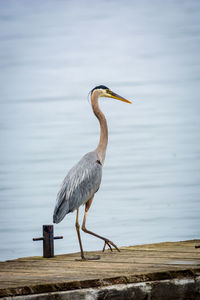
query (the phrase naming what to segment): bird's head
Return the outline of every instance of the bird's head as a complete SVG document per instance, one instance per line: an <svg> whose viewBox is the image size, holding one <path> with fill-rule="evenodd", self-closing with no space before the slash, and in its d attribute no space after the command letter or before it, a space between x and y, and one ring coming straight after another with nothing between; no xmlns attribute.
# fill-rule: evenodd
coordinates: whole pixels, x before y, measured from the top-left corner
<svg viewBox="0 0 200 300"><path fill-rule="evenodd" d="M112 98L123 101L124 102L129 103L131 104L132 102L124 98L110 90L109 88L103 85L99 85L92 89L91 94L91 96L94 92L98 91L98 96L101 97L105 97Z"/></svg>

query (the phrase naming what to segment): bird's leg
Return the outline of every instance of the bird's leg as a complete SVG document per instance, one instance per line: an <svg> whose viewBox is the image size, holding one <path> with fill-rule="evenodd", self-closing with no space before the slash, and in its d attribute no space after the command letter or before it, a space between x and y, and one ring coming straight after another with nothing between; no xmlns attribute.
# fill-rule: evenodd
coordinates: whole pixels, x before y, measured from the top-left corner
<svg viewBox="0 0 200 300"><path fill-rule="evenodd" d="M87 202L85 206L85 210L84 217L82 225L82 230L85 232L103 240L104 240L105 243L103 249L103 253L107 244L108 246L112 252L112 247L110 246L113 246L116 250L120 252L120 251L116 245L111 241L110 240L95 233L86 229L85 225L86 223L87 213L91 205L93 198L91 199Z"/></svg>
<svg viewBox="0 0 200 300"><path fill-rule="evenodd" d="M80 234L80 226L78 221L79 213L79 207L77 210L76 218L76 222L75 224L77 232L79 242L81 253L81 257L84 261L85 259L85 258L82 245Z"/></svg>
<svg viewBox="0 0 200 300"><path fill-rule="evenodd" d="M100 259L100 256L92 257L85 257L83 250L81 239L80 232L80 226L78 221L79 213L79 208L77 209L76 222L75 224L76 228L78 237L81 253L81 260L96 260Z"/></svg>

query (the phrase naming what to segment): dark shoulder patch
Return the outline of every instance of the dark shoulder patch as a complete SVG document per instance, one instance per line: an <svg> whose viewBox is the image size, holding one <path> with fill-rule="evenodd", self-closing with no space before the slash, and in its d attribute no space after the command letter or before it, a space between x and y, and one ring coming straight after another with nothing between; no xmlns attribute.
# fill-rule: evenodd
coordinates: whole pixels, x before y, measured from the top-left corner
<svg viewBox="0 0 200 300"><path fill-rule="evenodd" d="M102 164L100 160L96 160L96 163L102 166Z"/></svg>

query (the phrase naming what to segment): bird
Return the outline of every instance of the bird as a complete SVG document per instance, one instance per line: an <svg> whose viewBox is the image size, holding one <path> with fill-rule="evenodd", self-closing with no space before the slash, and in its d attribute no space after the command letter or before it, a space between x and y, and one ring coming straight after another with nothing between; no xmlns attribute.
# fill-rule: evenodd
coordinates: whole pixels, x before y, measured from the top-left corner
<svg viewBox="0 0 200 300"><path fill-rule="evenodd" d="M100 125L100 135L99 142L96 149L84 155L76 165L70 169L63 181L60 189L57 195L56 203L53 215L53 223L59 224L67 214L76 210L76 220L75 224L80 248L81 260L99 259L101 256L91 257L86 257L83 248L80 234L79 215L79 208L81 205L85 205L84 215L81 229L86 233L90 234L104 241L103 252L107 244L111 251L115 248L116 250L120 252L119 248L110 240L87 229L86 224L87 215L88 211L91 206L95 194L98 190L101 184L102 174L108 141L108 128L106 119L99 106L99 100L101 97L112 98L131 104L132 102L120 96L104 85L99 85L92 89L90 93L91 97L91 104L94 114L98 120Z"/></svg>

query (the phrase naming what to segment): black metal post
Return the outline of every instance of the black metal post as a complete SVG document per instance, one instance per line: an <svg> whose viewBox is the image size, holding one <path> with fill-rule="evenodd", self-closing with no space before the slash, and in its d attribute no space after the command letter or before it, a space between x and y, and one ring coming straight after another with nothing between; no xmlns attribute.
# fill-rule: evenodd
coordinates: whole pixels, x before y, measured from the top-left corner
<svg viewBox="0 0 200 300"><path fill-rule="evenodd" d="M45 258L49 258L54 256L54 252L53 235L53 225L43 225L43 255Z"/></svg>
<svg viewBox="0 0 200 300"><path fill-rule="evenodd" d="M58 236L54 237L53 232L53 225L43 225L43 237L37 238L33 238L33 241L38 241L43 240L43 257L46 258L54 257L54 239L60 239L64 238L62 236Z"/></svg>

